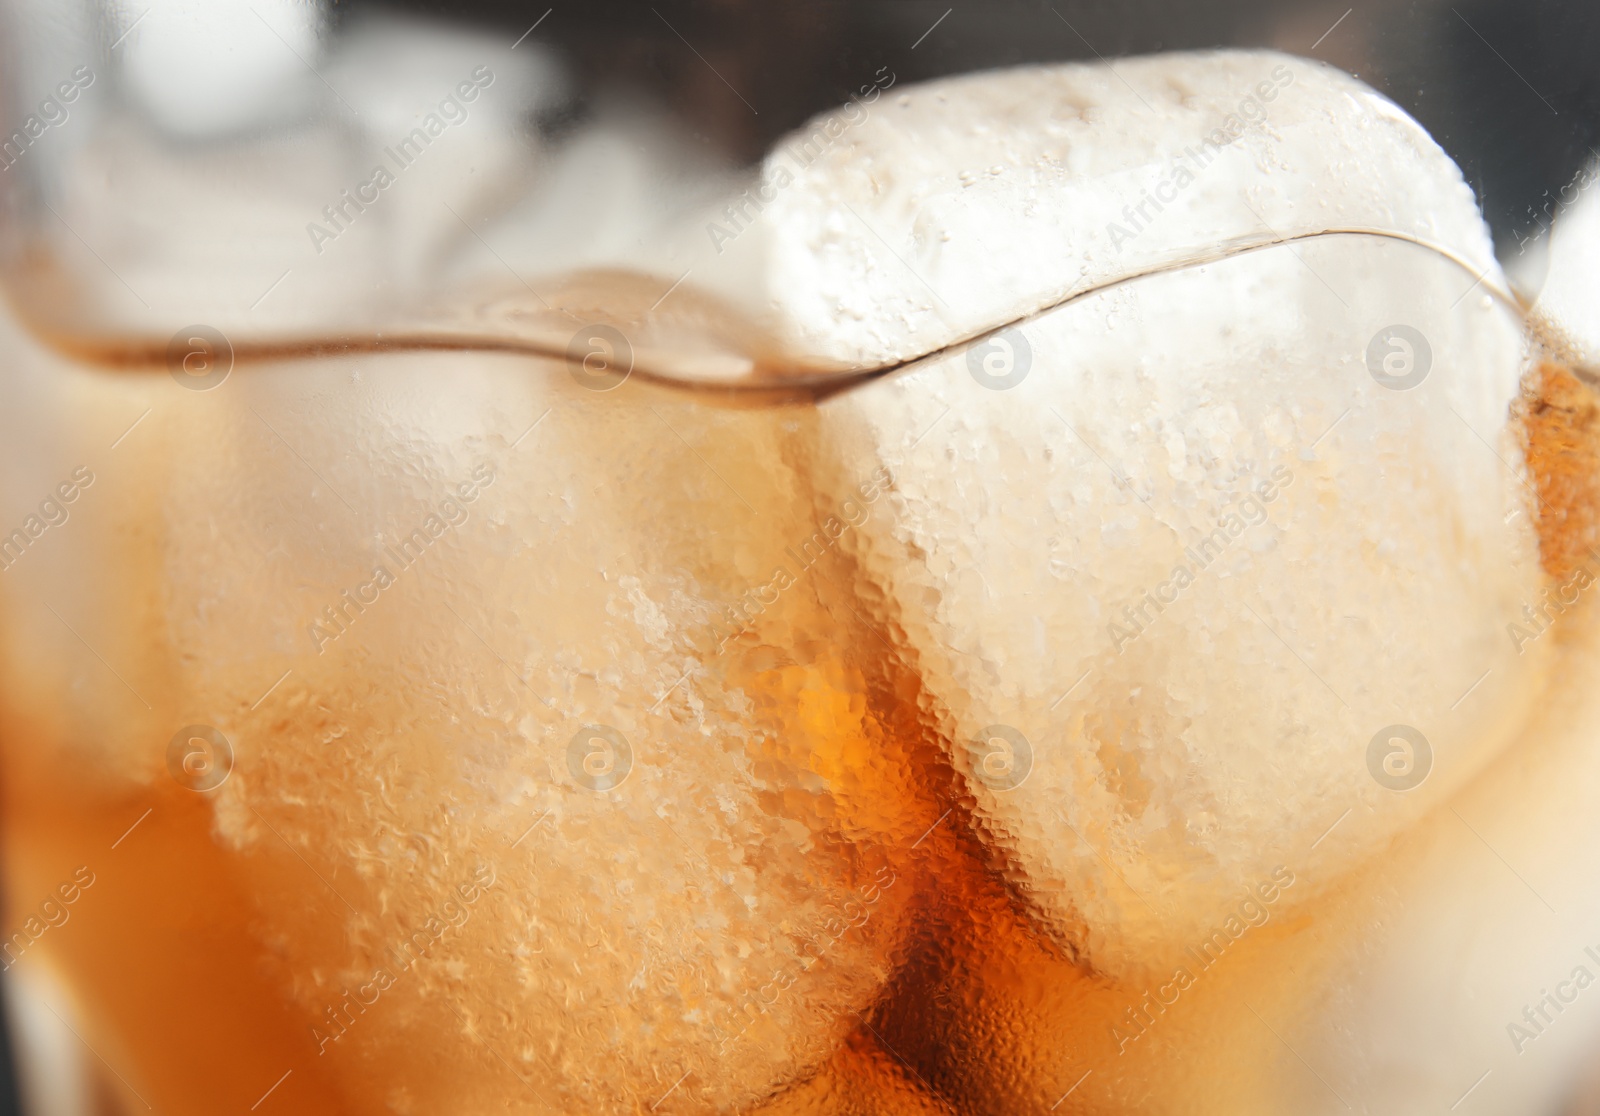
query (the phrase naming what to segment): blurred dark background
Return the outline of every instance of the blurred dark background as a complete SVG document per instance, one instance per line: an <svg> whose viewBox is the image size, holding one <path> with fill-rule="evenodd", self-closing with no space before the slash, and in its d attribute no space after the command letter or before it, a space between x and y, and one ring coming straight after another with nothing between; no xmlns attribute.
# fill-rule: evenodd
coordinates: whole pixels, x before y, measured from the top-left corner
<svg viewBox="0 0 1600 1116"><path fill-rule="evenodd" d="M1481 198L1503 257L1547 219L1555 197L1600 146L1600 4L1592 0L1198 0L986 0L661 0L653 4L608 0L553 5L545 0L336 0L336 19L376 7L478 23L515 39L547 11L534 36L564 54L589 97L621 89L668 104L703 142L744 161L754 161L776 138L814 113L839 103L884 65L905 82L1008 65L1224 46L1270 47L1327 61L1361 77L1418 118L1459 163Z"/></svg>

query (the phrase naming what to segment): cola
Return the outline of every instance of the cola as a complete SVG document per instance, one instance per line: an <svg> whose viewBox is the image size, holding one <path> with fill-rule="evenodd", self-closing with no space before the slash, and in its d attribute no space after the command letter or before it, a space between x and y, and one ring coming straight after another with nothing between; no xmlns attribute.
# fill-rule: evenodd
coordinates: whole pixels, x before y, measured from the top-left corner
<svg viewBox="0 0 1600 1116"><path fill-rule="evenodd" d="M6 514L21 533L0 576L7 970L31 1065L110 1111L927 1113L1554 1110L1596 1036L1584 1020L1594 961L1592 709L1595 405L1581 347L1512 297L1460 172L1416 124L1354 80L1276 53L1224 52L980 75L881 95L792 174L775 151L735 237L701 235L728 205L721 196L636 251L632 269L585 266L489 278L493 258L412 299L333 295L378 266L354 252L257 320L238 298L180 285L181 328L106 284L85 295L61 246L12 274L6 318ZM153 180L201 155L162 151L136 167Z"/></svg>

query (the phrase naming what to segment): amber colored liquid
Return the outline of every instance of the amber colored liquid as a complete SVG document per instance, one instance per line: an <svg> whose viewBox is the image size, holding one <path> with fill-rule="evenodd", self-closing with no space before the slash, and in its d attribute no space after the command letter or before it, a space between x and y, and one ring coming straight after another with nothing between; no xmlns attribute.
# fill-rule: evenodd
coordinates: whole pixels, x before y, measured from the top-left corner
<svg viewBox="0 0 1600 1116"><path fill-rule="evenodd" d="M5 786L6 870L13 912L31 895L48 896L82 864L95 873L95 881L69 909L70 919L31 944L13 964L24 966L48 965L67 974L93 1029L88 1063L103 1092L118 1099L118 1111L145 1111L133 1087L120 1081L112 1065L138 1067L140 1082L156 1086L164 1097L189 1097L216 1110L248 1109L292 1060L297 1068L293 1100L302 1112L343 1111L316 1064L303 1060L304 1025L285 1013L260 944L251 933L253 909L226 854L212 841L210 808L182 787L157 785L140 794L93 797L82 782L30 761L28 748L10 748ZM5 728L8 741L22 739L13 720ZM139 825L114 848L110 847L140 817ZM14 932L25 934L18 910Z"/></svg>
<svg viewBox="0 0 1600 1116"><path fill-rule="evenodd" d="M306 1114L351 1112L345 1097L376 1086L351 1066L308 1057L307 1032L327 1022L303 1011L283 995L281 960L259 936L255 865L243 880L239 859L214 841L210 804L179 786L157 784L138 793L95 793L94 782L51 767L36 750L8 747L4 798L6 875L10 896L47 895L82 864L96 874L62 926L49 928L13 962L68 973L99 1052L88 1061L114 1112L143 1112L140 1096L111 1066L137 1066L140 1084L169 1112L248 1110L290 1065L293 1072L272 1098ZM918 944L877 1005L815 1075L759 1108L761 1113L904 1114L1004 1110L1037 1090L1005 1065L1035 1042L1078 1046L1088 1068L1120 1005L1117 992L1040 937L983 859L959 800L949 800L948 811L906 860L916 866ZM22 719L8 716L3 735L9 743L30 738ZM889 714L916 735L914 700ZM933 772L945 766L939 752L924 755ZM1101 1090L1080 1089L1082 1102Z"/></svg>
<svg viewBox="0 0 1600 1116"><path fill-rule="evenodd" d="M16 700L4 710L3 845L12 921L22 936L15 965L40 967L62 982L96 1087L121 1111L209 1112L239 1110L345 1113L388 1110L394 1064L407 1064L412 1087L446 1089L462 1074L499 1086L510 1104L547 1112L538 1071L508 1065L503 1028L473 1052L473 1061L429 1060L378 1036L387 1016L424 1016L442 1034L460 1031L459 1003L442 1003L436 985L448 964L443 948L404 971L396 961L393 926L406 922L362 895L367 883L347 849L367 837L362 820L324 817L308 842L298 807L320 787L358 792L381 781L363 762L363 743L391 736L420 697L390 690L369 720L337 739L352 765L324 761L307 742L320 728L315 709L348 719L367 702L365 677L337 674L310 685L314 709L286 715L265 704L233 777L274 788L247 808L269 833L244 852L218 835L218 792L197 793L160 773L144 784L95 770L71 744L73 716ZM750 727L765 730L799 700L801 719L786 731L816 738L816 765L875 763L854 726L857 707L898 774L887 784L867 769L849 776L877 825L888 817L899 841L863 850L848 874L853 891L872 895L863 925L825 932L812 952L842 957L890 920L936 918L897 949L895 957L941 953L948 931L943 904L1009 910L1002 886L972 856L957 779L924 718L917 677L852 602L847 558L835 553L772 611L777 633L745 632L720 660L743 694L778 712L752 710ZM836 1045L838 1054L773 1087L779 1108L843 1112L883 1089L885 1104L936 1105L930 1083L902 1057L922 1058L933 1075L933 1047L898 1036L907 1053L888 1055L874 1034L892 1014L867 1002L856 1020L824 1020L813 1041ZM801 473L814 393L666 389L639 378L641 424L652 409L678 432L693 420L738 431L798 423L789 451ZM660 1112L697 1111L696 1085L785 1040L764 1013L739 1025L754 998L741 996L735 1010L712 1018L702 1067L677 1086L666 1076ZM360 949L345 940L346 900L385 928L364 972L386 965L395 984L365 1011L341 993L359 987L339 979L324 993L296 992L316 957L338 964ZM499 889L542 887L540 832L517 838L532 812L502 831L476 834L456 852L493 847ZM651 480L667 493L705 490L706 455L766 507L733 447L725 461L706 443L697 452L658 431L669 458ZM134 545L111 580L124 603L162 580L165 543ZM95 876L68 908L68 920L30 939L26 915L82 865ZM159 608L117 625L127 645L155 661L170 651ZM149 672L130 672L138 691L159 709L190 704L170 667L160 662ZM411 631L402 623L383 637L377 606L331 646L346 655L353 639L393 639L399 656ZM101 486L129 482L131 500L157 519L162 494L136 475L102 470ZM602 1000L631 993L579 969L568 995ZM816 991L805 953L787 963L793 1005ZM810 519L807 492L785 487L786 465L776 471L774 494ZM509 928L491 935L487 950L545 947ZM425 766L450 758L454 742L420 743L412 758ZM111 378L170 391L164 371ZM573 400L590 403L559 371L542 369ZM797 519L774 530L778 543L803 538ZM483 505L514 482L505 465ZM335 660L331 654L307 660L299 675ZM259 769L260 756L282 757L270 774ZM481 929L491 917L486 903L472 913ZM840 1088L852 1099L812 1100ZM818 887L831 886L823 855ZM511 681L514 702L533 701ZM743 522L745 510L715 511ZM286 905L308 908L282 920ZM596 549L589 564L613 558Z"/></svg>
<svg viewBox="0 0 1600 1116"><path fill-rule="evenodd" d="M305 1113L367 1111L364 1096L384 1083L356 1064L312 1057L307 1032L330 1027L283 995L283 961L259 935L260 916L236 855L215 845L209 806L180 787L101 799L11 750L5 793L7 877L11 895L46 894L80 864L103 867L73 907L69 923L50 930L16 962L70 973L104 1062L90 1059L103 1090L129 1114L145 1109L110 1066L137 1066L141 1086L172 1112L247 1111L289 1066L293 1071L268 1100ZM1117 985L1080 964L1037 931L972 838L962 806L958 802L905 862L914 865L916 942L879 1000L816 1073L751 1111L767 1116L918 1116L931 1113L1116 1112L1166 1079L1198 1079L1220 1064L1243 1076L1259 1070L1254 1055L1185 1023L1181 1015L1200 995L1161 1016L1142 1043L1121 1055L1111 1036L1145 989ZM1242 949L1203 977L1208 998L1249 1001L1260 1010L1292 1005L1296 992L1270 964ZM1252 950L1308 929L1304 917L1257 930ZM140 817L144 820L113 849L109 845ZM486 1062L477 1072L498 1075L502 1068Z"/></svg>
<svg viewBox="0 0 1600 1116"><path fill-rule="evenodd" d="M751 698L749 725L781 740L810 734L847 752L865 739L894 759L890 770L852 774L877 834L843 874L853 887L887 867L895 885L873 918L905 923L880 991L847 1020L818 1028L833 1052L743 1110L768 1115L1183 1111L1171 1098L1221 1072L1246 1081L1259 1074L1262 1110L1270 1109L1272 1047L1237 1039L1252 1014L1279 1017L1327 974L1329 932L1306 914L1268 921L1170 1002L1150 1003L1150 985L1114 983L1043 932L1008 880L1004 854L986 846L918 676L915 655L894 638L894 618L853 595L854 570L841 552L727 654L730 687ZM523 1077L502 1037L474 1048L473 1063L381 1037L382 1013L432 1020L440 1038L476 1031L434 981L451 955L421 959L368 1013L336 1008L342 997L295 992L308 960L345 959L345 897L364 913L387 918L349 847L374 838L363 816L297 844L278 835L298 796L344 795L382 773L320 760L307 746L310 713L262 716L253 755L305 763L305 782L271 787L285 808L256 815L279 841L243 851L219 837L216 800L161 777L140 785L90 769L63 742L66 718L14 694L0 721L5 758L0 815L15 966L42 966L65 980L102 1093L124 1111L363 1113L404 1107L389 1091L394 1066L410 1065L415 1083ZM728 442L703 441L686 453L663 434L648 478L660 492L714 491L701 466L735 476L762 509L781 508L780 541L794 538L820 496L787 478L806 475L815 401L730 399L641 384L638 416L652 407L685 446L684 423L701 422ZM435 695L392 687L371 696L367 676L329 673L310 691L319 709L362 709L375 743ZM696 1090L718 1070L784 1038L761 1020L725 1053L664 1077L653 1112L700 1112ZM494 828L501 893L538 892L548 851L513 839L528 815ZM94 874L61 924L31 935L24 921L82 866ZM786 423L783 465L740 473L740 437L757 438ZM1533 425L1531 457L1550 501L1593 507L1592 492L1562 492L1539 447L1565 439ZM571 1001L628 995L577 965L562 977ZM524 1111L551 1111L531 1070L523 1090L508 1082L502 1105ZM695 507L707 536L734 537L744 512ZM379 630L376 615L349 630L378 649L406 642L410 629ZM508 920L484 951L542 948ZM519 1033L514 988L499 1000L510 1022L483 1017L491 1036ZM425 737L416 750L424 767L458 742ZM1326 894L1325 907L1359 908L1352 885ZM859 710L864 733L843 724L830 703ZM278 918L288 900L316 909L299 920ZM258 774L242 759L236 779L282 779L281 770ZM577 540L574 562L612 559ZM798 671L811 681L800 703L787 687ZM516 706L532 701L501 677ZM318 1049L335 1026L343 1045ZM168 636L148 637L154 655Z"/></svg>
<svg viewBox="0 0 1600 1116"><path fill-rule="evenodd" d="M417 1061L406 1049L361 1058L347 1042L369 1036L384 1012L429 1011L445 1032L459 1025L450 1008L423 998L417 977L379 956L401 978L366 1015L337 994L298 998L289 991L308 953L338 959L349 953L339 931L346 895L364 909L354 863L336 852L353 834L335 829L290 850L277 836L295 815L262 809L261 821L274 829L266 848L244 853L218 838L215 793L199 794L163 776L141 786L92 770L59 743L71 733L47 710L12 705L0 726L6 754L0 813L11 921L27 943L13 963L44 968L64 981L98 1089L121 1111L197 1112L271 1110L319 1113L383 1111L386 1060ZM1007 1062L1000 1020L1037 1001L1039 979L1049 981L1048 1014L1032 1024L1053 1043L1063 1040L1062 1024L1091 1046L1102 1039L1110 1003L1094 1006L1103 983L1037 935L976 838L947 744L930 725L912 657L886 642L887 618L862 614L848 560L838 553L781 601L813 647L781 649L829 675L841 652L880 744L909 775L869 792L875 813L899 818L897 843L863 857L861 879L893 880L871 917L903 917L911 928L884 986L856 1017L830 1027L836 1052L745 1111L827 1113L1007 1110L1020 1096L1055 1086L1020 1077L998 1091L988 1076ZM742 392L641 387L647 401L679 428L695 407L742 422L799 424L788 454L803 466L815 393L778 400ZM722 1017L703 1068L662 1101L659 1111L697 1112L696 1080L777 1039L763 1017L740 1033ZM774 650L757 631L727 657L746 694L772 688L774 704L794 701L772 669ZM68 920L29 940L25 915L82 865L95 877L70 906ZM501 883L537 888L541 879L537 835L497 862ZM653 478L665 493L701 485L702 458L684 453ZM293 949L287 953L273 906L285 896L313 908ZM303 749L305 726L292 718L250 745L257 755ZM371 778L369 771L331 768L304 774L350 786ZM502 1054L481 1051L473 1075L503 1081ZM337 711L358 698L323 686L316 702ZM530 1089L510 1096L538 1112L538 1076L529 1072ZM601 998L625 992L598 982L580 992ZM160 578L159 549L145 552L151 577ZM146 639L153 655L167 638L156 628ZM241 752L238 778L258 778ZM322 1044L343 1026L351 1040ZM799 538L798 528L783 526L781 539ZM440 1065L444 1081L463 1067ZM419 974L442 959L419 959ZM412 696L394 697L402 713Z"/></svg>

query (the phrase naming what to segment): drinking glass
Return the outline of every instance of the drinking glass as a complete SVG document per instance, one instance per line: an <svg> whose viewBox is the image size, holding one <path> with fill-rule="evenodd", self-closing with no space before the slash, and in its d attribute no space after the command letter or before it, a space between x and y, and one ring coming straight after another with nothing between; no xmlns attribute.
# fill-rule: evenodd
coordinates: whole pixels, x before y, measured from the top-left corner
<svg viewBox="0 0 1600 1116"><path fill-rule="evenodd" d="M1597 831L1595 549L1600 503L1583 139L1519 102L1531 164L1450 131L1482 82L1524 95L1501 9L1270 7L944 11L916 5L541 10L6 2L0 398L0 958L25 1099L35 1113L842 1113L1577 1112L1600 1026ZM1453 98L1421 125L1344 71ZM1529 165L1558 191L1519 212Z"/></svg>

